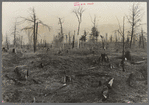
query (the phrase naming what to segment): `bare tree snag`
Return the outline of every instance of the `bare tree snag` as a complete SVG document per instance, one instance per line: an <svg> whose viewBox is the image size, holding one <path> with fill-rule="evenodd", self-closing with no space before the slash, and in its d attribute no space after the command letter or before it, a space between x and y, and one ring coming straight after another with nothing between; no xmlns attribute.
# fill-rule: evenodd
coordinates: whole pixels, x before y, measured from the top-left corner
<svg viewBox="0 0 149 105"><path fill-rule="evenodd" d="M75 29L74 32L72 44L72 50L74 48L75 38Z"/></svg>
<svg viewBox="0 0 149 105"><path fill-rule="evenodd" d="M70 31L68 35L69 35L69 44L71 44L71 42Z"/></svg>
<svg viewBox="0 0 149 105"><path fill-rule="evenodd" d="M143 15L142 10L143 9L138 7L140 7L139 4L140 3L133 3L132 7L130 11L130 15L128 16L126 15L127 18L129 23L130 23L131 27L131 34L130 47L130 49L132 45L132 41L135 36L136 29L142 24L139 24L141 20Z"/></svg>
<svg viewBox="0 0 149 105"><path fill-rule="evenodd" d="M9 50L9 47L7 35L6 33L6 42L7 50Z"/></svg>
<svg viewBox="0 0 149 105"><path fill-rule="evenodd" d="M125 60L124 51L124 25L125 17L123 17L123 60L122 58L123 62L123 72L125 72L124 67L124 58Z"/></svg>
<svg viewBox="0 0 149 105"><path fill-rule="evenodd" d="M78 9L75 9L72 11L76 16L78 20L78 28L77 35L78 37L77 36L78 45L77 45L79 49L79 37L80 25L82 21L82 15L85 10L81 7L80 8L80 5Z"/></svg>
<svg viewBox="0 0 149 105"><path fill-rule="evenodd" d="M25 30L25 31L28 30L33 30L33 40L34 46L33 44L34 50L35 53L36 51L36 45L37 39L37 35L38 27L37 29L38 25L39 24L40 24L48 28L50 32L50 27L42 22L42 21L37 18L36 15L34 8L30 11L32 11L32 15L30 17L32 18L19 17L24 20L17 23L20 24L21 24L27 21L28 22L33 23L33 25L32 26L28 26L22 29L22 31Z"/></svg>

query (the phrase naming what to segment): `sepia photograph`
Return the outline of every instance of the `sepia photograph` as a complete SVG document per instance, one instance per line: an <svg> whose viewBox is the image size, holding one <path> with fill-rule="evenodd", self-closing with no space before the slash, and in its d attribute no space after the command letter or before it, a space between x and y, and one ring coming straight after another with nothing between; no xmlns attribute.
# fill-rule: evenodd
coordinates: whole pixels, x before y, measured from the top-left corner
<svg viewBox="0 0 149 105"><path fill-rule="evenodd" d="M2 54L2 74L1 78L2 82L1 86L2 88L2 103L148 103L148 84L147 77L148 79L147 64L147 2L95 2L93 1L79 2L72 1L74 2L2 2L2 44L1 48Z"/></svg>

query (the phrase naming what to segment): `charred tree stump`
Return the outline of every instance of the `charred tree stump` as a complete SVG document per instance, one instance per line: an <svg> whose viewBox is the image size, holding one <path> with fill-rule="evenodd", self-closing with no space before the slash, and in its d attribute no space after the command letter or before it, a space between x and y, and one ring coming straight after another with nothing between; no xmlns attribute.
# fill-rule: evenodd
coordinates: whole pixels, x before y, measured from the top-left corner
<svg viewBox="0 0 149 105"><path fill-rule="evenodd" d="M4 46L2 49L3 52L7 52L7 50Z"/></svg>
<svg viewBox="0 0 149 105"><path fill-rule="evenodd" d="M133 87L132 81L133 79L133 75L135 74L131 73L128 78L126 82L127 82L130 87Z"/></svg>
<svg viewBox="0 0 149 105"><path fill-rule="evenodd" d="M41 68L45 67L44 66L43 63L40 63L38 67Z"/></svg>
<svg viewBox="0 0 149 105"><path fill-rule="evenodd" d="M15 49L12 49L12 53L15 53Z"/></svg>
<svg viewBox="0 0 149 105"><path fill-rule="evenodd" d="M28 78L29 74L28 69L27 71L26 67L22 66L19 66L14 69L14 73L16 74L18 80L26 80Z"/></svg>
<svg viewBox="0 0 149 105"><path fill-rule="evenodd" d="M66 50L66 54L67 53L70 51Z"/></svg>
<svg viewBox="0 0 149 105"><path fill-rule="evenodd" d="M47 48L47 52L51 49Z"/></svg>
<svg viewBox="0 0 149 105"><path fill-rule="evenodd" d="M106 56L108 55L104 53L100 55L102 56L100 58L103 65L103 62L109 63L110 60L108 56Z"/></svg>
<svg viewBox="0 0 149 105"><path fill-rule="evenodd" d="M71 78L71 77L66 75L65 77L64 75L64 84L68 84L69 83L72 81Z"/></svg>
<svg viewBox="0 0 149 105"><path fill-rule="evenodd" d="M102 86L102 82L100 80L99 83L99 87Z"/></svg>

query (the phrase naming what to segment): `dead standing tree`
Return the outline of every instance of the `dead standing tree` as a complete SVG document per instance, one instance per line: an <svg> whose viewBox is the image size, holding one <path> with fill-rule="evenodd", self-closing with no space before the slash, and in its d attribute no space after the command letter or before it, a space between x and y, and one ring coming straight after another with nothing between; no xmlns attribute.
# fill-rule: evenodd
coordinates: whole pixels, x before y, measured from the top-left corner
<svg viewBox="0 0 149 105"><path fill-rule="evenodd" d="M72 44L72 50L74 48L75 40L75 30L74 32Z"/></svg>
<svg viewBox="0 0 149 105"><path fill-rule="evenodd" d="M127 18L129 23L130 23L131 27L131 34L130 45L130 49L132 45L132 41L135 36L134 37L136 29L142 24L138 24L140 23L144 13L142 12L142 8L138 8L140 7L139 4L140 3L133 3L132 7L130 11L131 12L129 16L126 15Z"/></svg>
<svg viewBox="0 0 149 105"><path fill-rule="evenodd" d="M118 40L117 35L117 31L115 31L115 41L117 44Z"/></svg>
<svg viewBox="0 0 149 105"><path fill-rule="evenodd" d="M77 37L78 41L77 39L78 43L78 49L79 47L79 37L80 25L82 21L82 15L85 10L81 7L80 8L80 5L78 9L75 9L72 11L76 16L78 20L78 24L79 22L78 27L77 36L78 38Z"/></svg>
<svg viewBox="0 0 149 105"><path fill-rule="evenodd" d="M70 31L68 35L69 35L69 46L71 43Z"/></svg>
<svg viewBox="0 0 149 105"><path fill-rule="evenodd" d="M145 48L145 43L146 39L144 35L145 34L146 34L141 27L141 34L139 40L139 47L140 47L142 43L142 47Z"/></svg>
<svg viewBox="0 0 149 105"><path fill-rule="evenodd" d="M87 34L85 29L84 31L84 35L81 36L80 41L84 42L83 43L83 47L85 47L84 43L85 43L87 39L86 38Z"/></svg>
<svg viewBox="0 0 149 105"><path fill-rule="evenodd" d="M34 8L30 10L33 12L30 14L33 14L29 17L31 18L19 17L24 20L22 20L22 21L17 24L20 24L26 22L26 21L30 23L34 23L33 24L30 28L30 26L26 26L26 27L22 29L22 31L25 30L25 31L28 30L33 30L33 36L34 48L34 52L36 52L36 47L37 39L37 35L38 31L37 33L38 29L38 24L42 24L40 25L47 27L49 30L50 32L50 27L42 22L42 21L37 18Z"/></svg>
<svg viewBox="0 0 149 105"><path fill-rule="evenodd" d="M64 41L63 43L64 37L63 32L63 28L62 23L63 25L62 18L57 18L59 19L59 23L57 24L60 24L60 36L59 36L61 40L62 38L63 46L63 50L64 48Z"/></svg>
<svg viewBox="0 0 149 105"><path fill-rule="evenodd" d="M6 42L7 50L9 50L9 46L7 34L6 32Z"/></svg>
<svg viewBox="0 0 149 105"><path fill-rule="evenodd" d="M94 19L93 21L91 15L90 18L91 16L91 21L93 24L92 30L92 34L90 34L94 36L92 37L95 37L96 41L97 44L97 40L99 35L99 31L97 30L96 23L96 15L94 15Z"/></svg>
<svg viewBox="0 0 149 105"><path fill-rule="evenodd" d="M108 32L107 34L106 32L106 44L107 42Z"/></svg>
<svg viewBox="0 0 149 105"><path fill-rule="evenodd" d="M28 38L28 50L31 46L29 45L32 45L32 35L30 35L31 31L32 30L28 30L27 32Z"/></svg>
<svg viewBox="0 0 149 105"><path fill-rule="evenodd" d="M120 24L118 19L117 18L119 27L118 32L119 34L120 32L120 34L123 38L123 47L122 58L121 65L122 63L123 72L125 72L124 66L125 54L124 55L125 48L124 37L125 39L124 34L124 30L125 32L124 25L125 17L123 17L123 32L121 29Z"/></svg>
<svg viewBox="0 0 149 105"><path fill-rule="evenodd" d="M113 38L111 34L110 41L111 43L113 40Z"/></svg>
<svg viewBox="0 0 149 105"><path fill-rule="evenodd" d="M101 34L100 36L102 40L102 48L105 49L105 43L104 38Z"/></svg>
<svg viewBox="0 0 149 105"><path fill-rule="evenodd" d="M15 35L14 36L14 40L13 41L14 47L16 47L16 34L17 36L19 32L17 30L17 26L16 28L17 24L17 20L16 20L14 28L14 30L11 34Z"/></svg>

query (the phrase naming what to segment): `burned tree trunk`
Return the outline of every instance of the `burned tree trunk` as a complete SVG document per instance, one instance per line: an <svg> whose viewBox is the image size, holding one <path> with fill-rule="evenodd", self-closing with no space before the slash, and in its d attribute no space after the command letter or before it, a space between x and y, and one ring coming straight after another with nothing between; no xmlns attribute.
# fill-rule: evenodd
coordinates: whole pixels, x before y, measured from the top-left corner
<svg viewBox="0 0 149 105"><path fill-rule="evenodd" d="M70 32L69 33L69 46L71 43Z"/></svg>
<svg viewBox="0 0 149 105"><path fill-rule="evenodd" d="M75 30L74 32L72 45L72 50L74 48L75 36Z"/></svg>
<svg viewBox="0 0 149 105"><path fill-rule="evenodd" d="M34 54L36 51L36 28L35 30L36 26L36 18L35 14L33 14L34 20L34 31L33 29L34 33L33 31L34 35L34 40L33 38L34 42ZM33 11L34 13L34 8Z"/></svg>
<svg viewBox="0 0 149 105"><path fill-rule="evenodd" d="M38 34L37 36L38 32L38 21L36 24L36 39L35 40L37 45L37 38Z"/></svg>
<svg viewBox="0 0 149 105"><path fill-rule="evenodd" d="M141 31L142 37L142 41L143 47L144 49L144 41L143 30Z"/></svg>

